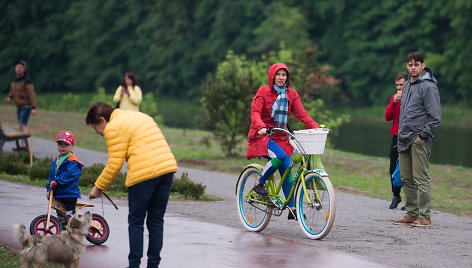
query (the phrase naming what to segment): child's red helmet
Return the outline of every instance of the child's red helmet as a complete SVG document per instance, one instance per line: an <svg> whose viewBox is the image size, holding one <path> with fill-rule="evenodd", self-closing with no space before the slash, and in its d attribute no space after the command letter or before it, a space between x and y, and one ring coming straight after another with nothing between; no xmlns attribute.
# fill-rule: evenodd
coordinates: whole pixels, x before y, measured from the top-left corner
<svg viewBox="0 0 472 268"><path fill-rule="evenodd" d="M66 130L64 131L60 131L57 136L56 138L56 142L59 141L63 141L69 144L74 144L74 136L71 131Z"/></svg>

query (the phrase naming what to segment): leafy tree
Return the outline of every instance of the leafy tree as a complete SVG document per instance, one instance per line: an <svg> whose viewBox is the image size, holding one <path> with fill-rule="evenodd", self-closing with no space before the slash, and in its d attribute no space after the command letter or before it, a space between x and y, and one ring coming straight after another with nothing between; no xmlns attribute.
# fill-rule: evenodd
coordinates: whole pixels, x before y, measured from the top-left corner
<svg viewBox="0 0 472 268"><path fill-rule="evenodd" d="M427 65L432 68L440 84L442 102L452 103L460 102L469 103L472 81L467 71L472 61L471 26L471 3L467 0L420 0L416 1L396 0L318 0L283 1L279 0L203 0L199 1L177 0L170 4L163 0L148 1L118 0L45 1L23 0L0 1L0 90L5 93L13 71L12 64L17 57L26 60L38 92L95 92L98 87L104 87L108 93L115 90L125 71L134 71L144 92L192 98L200 98L199 86L208 73L215 73L218 63L224 61L228 49L259 64L261 56L269 57L270 51L289 50L295 65L302 62L296 58L304 54L306 47L319 47L319 66L329 65L325 72L341 81L335 86L319 87L313 96L321 97L328 103L359 105L385 104L393 90L392 80L396 73L405 70L405 57L409 52L418 51L423 54ZM294 81L298 90L304 90L305 86ZM295 73L300 69L293 66Z"/></svg>
<svg viewBox="0 0 472 268"><path fill-rule="evenodd" d="M258 27L254 29L255 39L256 39L255 46L249 49L249 53L262 54L268 51L277 51L281 42L285 44L285 48L297 54L301 53L306 46L310 43L309 36L307 31L308 23L306 19L300 11L298 7L291 7L287 6L286 2L279 1L275 1L268 5L264 12L264 16L265 20L260 23Z"/></svg>
<svg viewBox="0 0 472 268"><path fill-rule="evenodd" d="M193 77L195 71L192 64L191 57L193 51L192 32L194 1L182 0L173 1L170 5L168 1L159 0L149 4L147 15L137 30L139 40L144 40L140 57L144 78L155 93L171 94L176 96L184 94L194 86L195 79L188 79Z"/></svg>
<svg viewBox="0 0 472 268"><path fill-rule="evenodd" d="M208 114L207 126L214 134L222 146L225 155L230 156L234 155L234 147L243 139L242 136L248 132L250 121L250 111L251 96L253 91L257 86L250 68L251 62L247 61L244 56L239 57L229 52L225 61L219 64L215 75L209 74L202 85L203 91L202 103Z"/></svg>
<svg viewBox="0 0 472 268"><path fill-rule="evenodd" d="M62 36L65 30L65 24L66 18L62 12L68 9L69 5L68 1L53 0L45 2L41 2L29 0L15 0L13 1L2 1L0 4L0 41L2 48L0 51L0 72L2 75L0 81L2 89L5 88L14 72L13 66L15 59L21 59L27 61L27 70L32 76L35 83L36 91L55 91L62 89L59 85L65 80L66 72L59 72L68 60L65 54L66 46L65 42Z"/></svg>
<svg viewBox="0 0 472 268"><path fill-rule="evenodd" d="M66 33L65 38L69 45L68 54L72 60L68 63L69 73L69 77L67 81L67 85L71 90L79 92L86 91L92 91L99 86L109 90L114 90L121 81L124 73L129 70L128 59L128 53L136 50L135 43L136 36L134 30L139 22L139 6L131 1L105 0L103 1L85 1L73 2L67 13L70 23L69 27L74 30Z"/></svg>
<svg viewBox="0 0 472 268"><path fill-rule="evenodd" d="M456 1L447 1L442 9L442 13L446 17L451 19L450 25L452 32L446 42L446 47L444 56L439 58L439 67L446 80L451 86L451 88L458 87L456 92L464 103L469 103L469 100L472 95L472 78L467 71L472 69L472 33L470 29L472 29L472 22L470 19L472 12L472 2L465 0L458 0ZM440 94L444 94L442 90Z"/></svg>

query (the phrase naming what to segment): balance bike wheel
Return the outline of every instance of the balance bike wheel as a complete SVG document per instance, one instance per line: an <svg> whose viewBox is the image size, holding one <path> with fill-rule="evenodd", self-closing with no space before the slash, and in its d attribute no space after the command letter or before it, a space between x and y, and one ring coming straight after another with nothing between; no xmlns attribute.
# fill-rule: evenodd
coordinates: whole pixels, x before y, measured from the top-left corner
<svg viewBox="0 0 472 268"><path fill-rule="evenodd" d="M46 230L47 218L47 214L43 214L43 215L38 216L34 219L33 220L30 225L30 234L33 235L58 235L62 230L62 226L58 218L54 216L50 216L49 228L50 229Z"/></svg>
<svg viewBox="0 0 472 268"><path fill-rule="evenodd" d="M89 232L86 238L89 242L96 245L100 245L107 241L108 237L109 237L110 231L109 226L107 222L101 215L94 213L92 213L92 226L89 228Z"/></svg>

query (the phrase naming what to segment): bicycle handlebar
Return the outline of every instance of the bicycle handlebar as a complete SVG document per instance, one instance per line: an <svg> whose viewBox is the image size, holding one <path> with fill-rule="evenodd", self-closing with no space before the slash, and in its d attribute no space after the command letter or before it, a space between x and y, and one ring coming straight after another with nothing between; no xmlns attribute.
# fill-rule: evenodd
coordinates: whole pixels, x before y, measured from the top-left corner
<svg viewBox="0 0 472 268"><path fill-rule="evenodd" d="M271 134L275 132L273 131L280 131L285 133L289 135L293 138L294 138L294 135L292 133L285 129L281 128L273 127L269 127L266 131L267 134Z"/></svg>

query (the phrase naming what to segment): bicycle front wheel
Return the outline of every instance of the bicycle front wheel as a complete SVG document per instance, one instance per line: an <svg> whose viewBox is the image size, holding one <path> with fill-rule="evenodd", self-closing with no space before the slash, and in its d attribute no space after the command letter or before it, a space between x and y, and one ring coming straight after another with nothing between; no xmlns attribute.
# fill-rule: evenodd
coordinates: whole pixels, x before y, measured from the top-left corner
<svg viewBox="0 0 472 268"><path fill-rule="evenodd" d="M299 225L303 233L310 239L322 239L329 233L334 223L336 211L334 189L328 177L319 175L318 173L308 173L305 177L305 183L307 187L307 197L304 192L302 184L300 181L297 190L296 200L297 214ZM320 200L316 200L315 187L316 186ZM307 198L310 200L311 204L307 203Z"/></svg>
<svg viewBox="0 0 472 268"><path fill-rule="evenodd" d="M273 207L250 200L256 196L256 193L252 192L251 196L249 195L255 184L261 176L261 172L256 168L252 167L247 167L241 174L239 178L236 190L236 200L239 219L244 227L249 231L260 232L268 225L272 215Z"/></svg>

